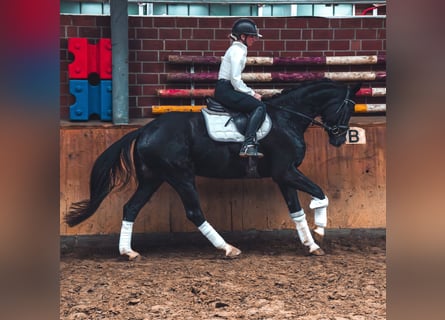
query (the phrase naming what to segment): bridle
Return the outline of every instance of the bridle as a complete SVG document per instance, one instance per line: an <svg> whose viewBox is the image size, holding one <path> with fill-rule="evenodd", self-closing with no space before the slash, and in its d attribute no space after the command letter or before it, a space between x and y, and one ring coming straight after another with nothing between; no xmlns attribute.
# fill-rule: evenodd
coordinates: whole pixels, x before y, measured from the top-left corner
<svg viewBox="0 0 445 320"><path fill-rule="evenodd" d="M288 108L284 106L277 106L270 104L268 104L272 107L297 115L306 119L310 121L310 123L319 126L323 128L332 135L337 136L345 135L350 126L346 125L336 125L330 126L311 117L305 114ZM349 99L350 92L350 88L348 85L345 98L341 104L336 111L336 113L340 112L343 107L351 104L355 104L354 100Z"/></svg>

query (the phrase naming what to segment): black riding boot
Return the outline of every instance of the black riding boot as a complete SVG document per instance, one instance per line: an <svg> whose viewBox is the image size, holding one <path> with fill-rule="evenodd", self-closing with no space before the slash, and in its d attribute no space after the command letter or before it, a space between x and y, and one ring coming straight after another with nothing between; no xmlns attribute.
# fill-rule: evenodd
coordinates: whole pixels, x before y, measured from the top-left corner
<svg viewBox="0 0 445 320"><path fill-rule="evenodd" d="M256 137L256 133L265 118L265 110L264 106L260 106L254 111L253 111L249 118L245 134L245 140L242 145L239 155L241 157L258 157L260 158L264 156L262 153L258 152L258 145Z"/></svg>

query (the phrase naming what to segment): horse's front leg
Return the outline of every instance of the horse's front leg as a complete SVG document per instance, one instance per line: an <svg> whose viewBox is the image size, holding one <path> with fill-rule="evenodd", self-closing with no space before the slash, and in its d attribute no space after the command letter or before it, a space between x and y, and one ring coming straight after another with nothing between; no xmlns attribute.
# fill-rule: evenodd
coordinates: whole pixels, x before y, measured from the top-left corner
<svg viewBox="0 0 445 320"><path fill-rule="evenodd" d="M217 231L207 222L201 209L197 190L193 178L186 179L184 176L183 179L175 179L170 183L172 186L178 193L181 199L185 209L187 218L197 226L200 231L217 249L224 250L227 257L233 257L237 256L242 252L239 249L227 243Z"/></svg>
<svg viewBox="0 0 445 320"><path fill-rule="evenodd" d="M293 187L298 190L305 192L312 196L312 199L309 205L310 209L314 209L314 220L315 226L314 232L317 237L321 242L324 236L324 230L327 225L327 207L329 203L328 197L324 193L322 189L308 178L300 171L294 166L291 166L289 171L284 175L284 180L286 184Z"/></svg>
<svg viewBox="0 0 445 320"><path fill-rule="evenodd" d="M308 248L310 254L319 256L325 254L323 250L320 247L315 241L311 233L306 219L306 215L300 204L297 192L294 188L282 183L278 183L280 189L288 207L291 219L295 222L296 226L297 233L302 244Z"/></svg>

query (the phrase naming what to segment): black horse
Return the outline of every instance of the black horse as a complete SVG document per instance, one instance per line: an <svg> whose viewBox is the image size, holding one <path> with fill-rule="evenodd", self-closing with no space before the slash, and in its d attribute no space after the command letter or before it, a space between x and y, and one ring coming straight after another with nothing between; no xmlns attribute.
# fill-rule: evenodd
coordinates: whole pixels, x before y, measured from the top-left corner
<svg viewBox="0 0 445 320"><path fill-rule="evenodd" d="M260 159L247 159L238 157L240 142L221 142L212 140L209 136L202 114L194 113L173 112L164 114L142 127L127 134L104 151L96 160L92 169L90 179L90 199L73 203L65 219L69 226L75 226L93 215L107 195L116 187L124 187L136 173L137 189L123 209L123 218L119 246L120 254L125 255L132 259L140 255L131 249L131 240L134 221L142 208L165 181L180 195L187 217L217 249L225 250L227 256L237 256L241 251L227 243L206 220L202 212L195 182L195 176L215 178L248 178L253 167L258 177L271 177L278 185L286 202L291 217L295 222L298 235L311 254L322 255L323 251L315 242L307 223L304 211L300 204L297 189L313 196L309 207L314 210L315 236L323 236L327 221L326 211L328 200L321 188L310 180L296 168L302 163L305 153L304 131L312 124L322 126L328 134L330 144L338 147L345 143L350 118L354 109L354 97L361 85L352 86L326 79L304 82L292 89L287 89L266 101L268 115L273 122L270 131L260 142L259 150L265 155ZM315 120L320 115L321 121Z"/></svg>

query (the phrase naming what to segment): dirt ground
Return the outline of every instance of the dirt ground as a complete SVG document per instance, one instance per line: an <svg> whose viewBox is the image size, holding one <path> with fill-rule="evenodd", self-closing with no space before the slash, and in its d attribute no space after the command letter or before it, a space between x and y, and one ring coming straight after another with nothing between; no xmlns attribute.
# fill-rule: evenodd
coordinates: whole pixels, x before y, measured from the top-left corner
<svg viewBox="0 0 445 320"><path fill-rule="evenodd" d="M308 256L297 240L251 241L240 243L232 243L243 251L240 257L233 259L226 259L221 252L206 244L188 244L153 247L141 252L142 258L137 261L127 261L118 256L116 252L102 252L97 249L87 253L69 252L61 255L60 268L60 319L123 319L127 320L168 319L267 319L338 320L349 319L357 320L386 319L386 241L384 236L367 238L338 237L334 239L326 239L322 245L327 254L321 257Z"/></svg>

